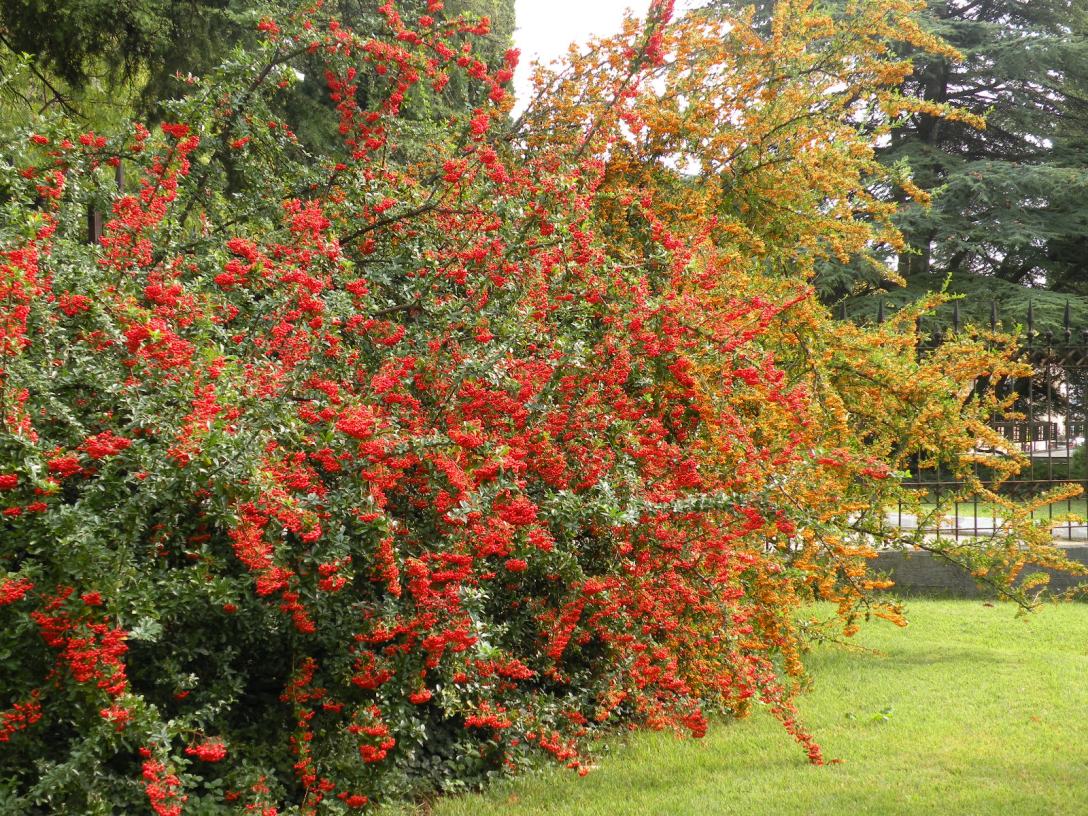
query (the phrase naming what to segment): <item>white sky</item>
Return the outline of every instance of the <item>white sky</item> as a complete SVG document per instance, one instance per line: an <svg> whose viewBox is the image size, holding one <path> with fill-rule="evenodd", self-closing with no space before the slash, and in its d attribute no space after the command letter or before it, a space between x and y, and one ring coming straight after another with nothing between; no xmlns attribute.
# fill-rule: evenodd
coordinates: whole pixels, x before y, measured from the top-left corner
<svg viewBox="0 0 1088 816"><path fill-rule="evenodd" d="M530 64L536 60L547 62L565 55L570 42L584 43L590 36L606 36L618 32L621 26L625 9L632 8L642 15L649 5L649 0L516 0L516 20L515 43L521 50L521 59L515 78L515 89L520 106L529 90Z"/></svg>

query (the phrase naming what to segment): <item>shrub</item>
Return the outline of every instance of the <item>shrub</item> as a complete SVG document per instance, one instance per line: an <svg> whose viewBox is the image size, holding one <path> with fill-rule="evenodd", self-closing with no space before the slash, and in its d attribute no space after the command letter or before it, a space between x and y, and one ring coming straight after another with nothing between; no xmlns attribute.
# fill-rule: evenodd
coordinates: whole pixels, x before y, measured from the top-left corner
<svg viewBox="0 0 1088 816"><path fill-rule="evenodd" d="M266 44L205 78L162 128L102 137L62 122L23 134L10 166L0 167L6 198L2 232L2 539L3 797L18 812L155 813L346 812L377 798L469 785L544 752L581 771L589 739L614 724L705 732L707 713L741 714L758 698L819 763L821 750L792 715L801 640L791 612L813 593L839 601L848 626L871 605L857 508L894 496L896 460L940 437L942 455L969 452L994 405L963 405L955 394L975 373L1007 367L1000 354L969 340L920 360L893 323L871 330L834 328L798 273L770 270L832 247L861 249L873 232L825 206L829 193L863 196L867 142L850 125L852 98L825 112L798 99L743 126L764 147L797 132L763 125L808 109L817 132L837 123L847 154L781 143L810 170L840 174L795 203L797 223L772 212L797 177L751 173L743 196L749 227L731 223L692 194L663 151L641 159L623 133L666 134L668 96L652 80L689 81L671 55L713 29L704 19L671 26L665 5L577 63L511 132L506 85L518 54L493 71L471 55L486 23L428 16L406 22L386 3L386 35L366 40L310 11L261 23ZM809 14L750 61L707 51L739 78L765 76L770 53L857 66L850 92L885 101L897 70L854 59L887 36L887 8L841 29ZM323 56L345 146L337 155L310 156L271 110L298 57ZM440 85L457 70L484 86L491 101L432 131L396 117L418 83ZM870 379L889 375L911 386L879 397L893 420L869 419ZM87 206L109 209L101 241L85 242ZM385 96L363 108L355 87L362 71ZM784 93L828 96L799 70ZM816 26L826 26L811 55L794 50ZM121 161L131 182L115 193L108 176ZM740 239L765 251L736 254Z"/></svg>

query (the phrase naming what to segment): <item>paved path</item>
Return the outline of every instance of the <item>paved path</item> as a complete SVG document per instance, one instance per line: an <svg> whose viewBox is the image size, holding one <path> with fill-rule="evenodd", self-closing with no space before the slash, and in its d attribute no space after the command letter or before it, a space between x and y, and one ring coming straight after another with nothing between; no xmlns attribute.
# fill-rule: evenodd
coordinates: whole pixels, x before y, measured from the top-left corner
<svg viewBox="0 0 1088 816"><path fill-rule="evenodd" d="M1003 522L1000 518L965 515L961 513L958 517L944 517L939 526L940 534L968 537L990 537ZM1076 541L1088 541L1088 524L1082 523L1064 523L1054 528L1052 532L1055 540ZM886 521L891 526L909 530L918 529L919 523L917 516L890 510L886 515ZM939 529L932 526L932 521L927 521L928 529L935 534Z"/></svg>

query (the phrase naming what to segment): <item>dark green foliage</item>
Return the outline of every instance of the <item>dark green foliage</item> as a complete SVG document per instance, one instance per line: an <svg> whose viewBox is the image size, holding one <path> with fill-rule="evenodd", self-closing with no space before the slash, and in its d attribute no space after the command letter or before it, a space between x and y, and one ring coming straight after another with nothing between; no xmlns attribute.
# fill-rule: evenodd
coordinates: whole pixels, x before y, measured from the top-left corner
<svg viewBox="0 0 1088 816"><path fill-rule="evenodd" d="M999 328L1009 331L1027 330L1029 307L1033 317L1032 328L1039 333L1050 331L1058 338L1063 338L1067 305L1070 325L1079 340L1081 328L1088 327L1088 299L1077 298L1066 293L1037 288L1031 289L993 277L963 274L951 276L946 291L961 297L937 308L932 316L923 320L923 330L949 329L954 320L954 314L958 312L961 323L988 326L996 314ZM850 298L846 301L846 311L849 318L862 322L876 320L882 304L886 318L906 304L914 302L936 289L941 289L945 282L935 276L910 278L906 287L890 287L885 291L874 287L874 291Z"/></svg>
<svg viewBox="0 0 1088 816"><path fill-rule="evenodd" d="M930 209L901 199L900 225L913 251L886 258L910 284L894 298L915 299L919 293L940 289L948 277L950 288L986 302L966 307L988 315L991 299L1022 320L1029 298L1036 298L1045 311L1062 311L1065 300L1042 297L1027 289L1047 289L1073 296L1075 312L1085 311L1088 300L1087 235L1088 153L1084 149L1088 136L1088 2L1077 0L929 0L923 23L958 49L964 57L958 64L942 57L919 57L902 92L935 103L947 103L987 117L985 130L927 115L909 116L881 152L888 166L908 166L916 183L936 196ZM858 264L825 269L818 282L824 296L835 300L860 284L863 290L879 288L879 274Z"/></svg>
<svg viewBox="0 0 1088 816"><path fill-rule="evenodd" d="M58 92L76 102L89 89L114 93L124 87L139 89L141 113L154 108L160 96L176 96L181 86L172 79L176 73L200 73L218 63L231 46L253 44L249 35L256 21L250 4L228 0L63 0L46 3L35 0L8 0L0 6L0 28L4 33L3 45L10 51L33 55L40 70L55 78Z"/></svg>
<svg viewBox="0 0 1088 816"><path fill-rule="evenodd" d="M162 117L164 101L185 95L189 87L184 78L203 75L228 58L235 49L250 50L256 45L256 27L261 17L287 11L289 3L256 3L244 0L92 0L6 0L0 6L0 81L12 73L18 53L32 57L34 91L11 96L20 103L5 118L28 121L55 106L103 128L131 117L153 122ZM338 120L328 98L322 71L314 67L281 105L304 145L321 153L333 145ZM445 5L447 14L491 18L492 33L475 47L491 68L497 66L511 43L514 25L514 0L452 0ZM466 105L481 102L482 95L457 78L440 93L414 92L404 113L412 121L441 122ZM358 32L380 31L379 3L362 0L331 0L323 5L322 16L340 21ZM426 12L426 0L402 0L396 6L409 24ZM104 102L110 107L109 121L101 122ZM359 92L365 106L368 89L364 83Z"/></svg>

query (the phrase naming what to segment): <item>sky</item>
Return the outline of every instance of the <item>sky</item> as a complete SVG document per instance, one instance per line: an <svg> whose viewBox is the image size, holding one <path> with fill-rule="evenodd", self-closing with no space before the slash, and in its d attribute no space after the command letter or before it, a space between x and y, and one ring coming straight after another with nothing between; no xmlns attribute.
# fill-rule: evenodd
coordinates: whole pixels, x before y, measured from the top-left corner
<svg viewBox="0 0 1088 816"><path fill-rule="evenodd" d="M530 88L529 77L531 64L535 59L548 62L564 55L570 42L584 43L590 36L606 36L620 31L625 9L632 8L642 14L649 5L649 0L516 0L516 20L515 45L521 49L521 60L515 78L515 88L520 107Z"/></svg>

